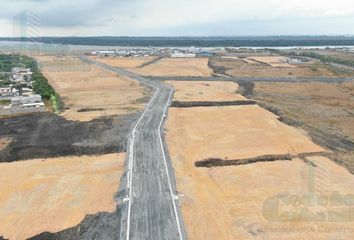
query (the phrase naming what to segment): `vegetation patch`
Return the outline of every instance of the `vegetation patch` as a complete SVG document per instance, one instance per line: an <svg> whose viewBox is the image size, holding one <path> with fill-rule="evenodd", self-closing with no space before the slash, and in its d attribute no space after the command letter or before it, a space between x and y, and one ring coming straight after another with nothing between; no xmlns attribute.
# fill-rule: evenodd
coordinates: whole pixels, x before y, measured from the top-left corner
<svg viewBox="0 0 354 240"><path fill-rule="evenodd" d="M52 86L48 82L48 81L43 75L39 69L36 61L32 58L27 56L15 54L0 54L0 72L2 72L0 83L0 87L5 86L12 84L9 78L12 68L17 67L29 68L33 71L32 77L33 85L33 89L35 93L40 95L45 100L50 101L53 111L57 113L61 110L62 104L60 100L60 96L55 91ZM17 88L22 89L23 86L15 84Z"/></svg>

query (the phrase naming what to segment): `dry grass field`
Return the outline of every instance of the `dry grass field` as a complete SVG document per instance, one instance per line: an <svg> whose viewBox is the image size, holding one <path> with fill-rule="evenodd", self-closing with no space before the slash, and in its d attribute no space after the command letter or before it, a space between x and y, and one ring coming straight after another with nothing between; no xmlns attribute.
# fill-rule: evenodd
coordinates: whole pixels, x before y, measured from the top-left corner
<svg viewBox="0 0 354 240"><path fill-rule="evenodd" d="M175 89L174 100L177 101L230 101L245 100L246 98L239 94L237 94L238 88L238 84L230 81L176 81L170 80L172 81L166 81L166 83L171 85Z"/></svg>
<svg viewBox="0 0 354 240"><path fill-rule="evenodd" d="M98 57L93 56L89 58L95 61L99 62L116 67L129 69L133 68L137 68L141 66L143 64L153 60L157 58L158 57L151 57L153 56L145 57Z"/></svg>
<svg viewBox="0 0 354 240"><path fill-rule="evenodd" d="M3 237L11 239L26 239L40 233L45 231L56 232L79 224L87 214L93 214L103 211L111 212L115 211L116 207L114 196L118 190L119 180L124 170L125 153L118 154L109 154L98 156L64 157L49 159L37 159L29 161L21 161L10 163L0 163L0 169L1 173L0 178L0 182L5 184L0 184L0 232Z"/></svg>
<svg viewBox="0 0 354 240"><path fill-rule="evenodd" d="M288 52L303 53L308 52L306 53L312 52L325 56L327 56L341 60L350 62L354 62L354 53L350 52L340 51L342 50L330 49L295 49L297 50L292 49L292 50L285 51Z"/></svg>
<svg viewBox="0 0 354 240"><path fill-rule="evenodd" d="M353 148L354 136L354 81L340 83L321 83L317 82L297 83L257 83L251 97L268 107L277 111L282 118L297 125L306 130L315 137L315 140L335 152L336 160L342 164L354 173L354 161L353 163L354 152Z"/></svg>
<svg viewBox="0 0 354 240"><path fill-rule="evenodd" d="M255 97L260 100L272 103L283 112L292 117L301 121L307 122L313 126L317 126L323 129L338 128L338 131L344 135L349 137L354 140L354 116L352 115L354 108L354 81L336 84L315 82L305 83L257 83L254 92Z"/></svg>
<svg viewBox="0 0 354 240"><path fill-rule="evenodd" d="M240 77L320 77L318 76L327 77L342 76L346 77L353 76L354 72L347 70L344 72L340 69L330 66L318 63L308 64L296 64L297 67L289 66L276 67L261 65L260 64L248 63L243 60L227 59L217 58L210 61L213 69L217 71L221 69L223 73L231 76Z"/></svg>
<svg viewBox="0 0 354 240"><path fill-rule="evenodd" d="M152 64L146 66L142 68L132 69L132 71L140 75L149 76L200 76L204 77L211 76L212 70L208 66L208 58L163 58Z"/></svg>
<svg viewBox="0 0 354 240"><path fill-rule="evenodd" d="M93 119L105 116L119 115L132 113L143 109L143 103L147 93L143 86L136 82L123 76L118 76L116 74L82 62L77 59L67 57L63 59L52 56L39 56L35 58L39 61L43 73L51 84L59 94L64 104L65 110L60 114L69 120L82 121L89 121Z"/></svg>

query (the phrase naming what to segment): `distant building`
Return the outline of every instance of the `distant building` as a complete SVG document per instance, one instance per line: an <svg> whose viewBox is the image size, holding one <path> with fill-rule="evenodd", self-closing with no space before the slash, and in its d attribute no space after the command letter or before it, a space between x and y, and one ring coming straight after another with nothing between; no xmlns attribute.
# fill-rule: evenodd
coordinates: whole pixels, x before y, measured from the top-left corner
<svg viewBox="0 0 354 240"><path fill-rule="evenodd" d="M23 96L15 97L11 98L11 107L14 108L22 108L39 107L43 107L44 105L43 101L40 95L34 94L36 95L28 96Z"/></svg>
<svg viewBox="0 0 354 240"><path fill-rule="evenodd" d="M192 58L196 57L196 54L192 53L175 53L171 54L171 57L174 58Z"/></svg>
<svg viewBox="0 0 354 240"><path fill-rule="evenodd" d="M23 87L21 91L23 96L27 96L34 95L33 89L27 87Z"/></svg>
<svg viewBox="0 0 354 240"><path fill-rule="evenodd" d="M11 88L9 87L3 87L5 88L0 88L0 96L8 96L12 94Z"/></svg>
<svg viewBox="0 0 354 240"><path fill-rule="evenodd" d="M115 56L116 54L117 53L113 50L102 50L100 51L95 51L91 53L92 55L105 56Z"/></svg>
<svg viewBox="0 0 354 240"><path fill-rule="evenodd" d="M197 53L197 57L212 57L216 55L216 53L206 51L202 51Z"/></svg>
<svg viewBox="0 0 354 240"><path fill-rule="evenodd" d="M27 68L15 67L13 68L12 69L12 75L13 81L18 82L28 82L32 81L32 74L33 74L30 68Z"/></svg>

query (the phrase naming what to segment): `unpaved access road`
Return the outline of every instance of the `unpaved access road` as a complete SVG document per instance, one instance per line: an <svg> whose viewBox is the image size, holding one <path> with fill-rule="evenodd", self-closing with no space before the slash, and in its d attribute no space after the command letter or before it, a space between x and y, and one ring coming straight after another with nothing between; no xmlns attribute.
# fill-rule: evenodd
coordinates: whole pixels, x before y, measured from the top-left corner
<svg viewBox="0 0 354 240"><path fill-rule="evenodd" d="M155 89L155 93L131 133L128 158L128 171L126 177L126 188L121 190L127 193L125 198L123 199L122 212L121 230L119 239L152 239L157 240L182 239L186 238L179 207L179 200L175 193L175 180L170 160L161 133L161 127L164 121L167 109L170 103L173 90L169 87L158 81L151 81L125 70L113 67L87 59L85 60L99 67L104 68L138 81L143 84Z"/></svg>

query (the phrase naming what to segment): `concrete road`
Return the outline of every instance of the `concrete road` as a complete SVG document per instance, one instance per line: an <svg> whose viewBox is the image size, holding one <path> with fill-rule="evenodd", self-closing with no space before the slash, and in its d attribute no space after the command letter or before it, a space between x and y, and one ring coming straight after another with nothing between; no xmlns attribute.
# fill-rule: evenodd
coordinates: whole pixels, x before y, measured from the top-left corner
<svg viewBox="0 0 354 240"><path fill-rule="evenodd" d="M125 185L122 190L125 195L121 205L122 211L121 215L122 221L120 228L120 239L130 239L143 240L145 239L158 240L186 239L186 232L184 228L179 207L179 197L175 195L176 191L174 174L161 131L169 104L174 90L159 81L153 81L143 78L125 70L113 67L86 59L83 60L100 67L134 79L155 90L155 94L151 99L143 113L133 129L128 142L128 154L127 173L124 181Z"/></svg>

